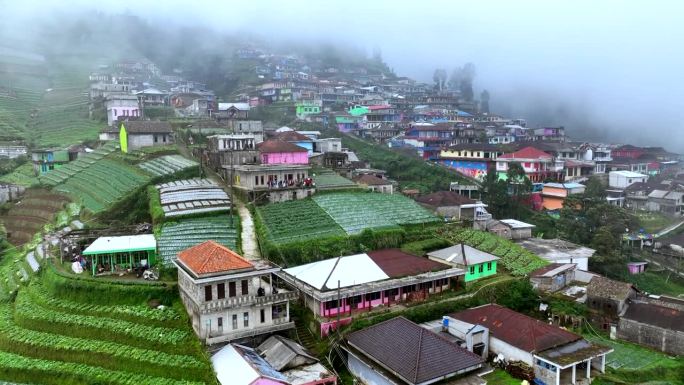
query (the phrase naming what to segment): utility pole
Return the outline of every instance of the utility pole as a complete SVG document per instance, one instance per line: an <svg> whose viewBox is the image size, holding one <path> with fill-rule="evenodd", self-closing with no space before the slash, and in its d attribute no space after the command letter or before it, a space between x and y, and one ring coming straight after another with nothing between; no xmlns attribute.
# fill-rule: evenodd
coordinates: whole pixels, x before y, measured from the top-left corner
<svg viewBox="0 0 684 385"><path fill-rule="evenodd" d="M233 204L234 196L233 192L234 174L234 160L233 162L234 154L232 148L230 152L229 150L230 158L230 180L229 184L230 192L230 214L231 226L233 223L233 217L234 213L233 210L234 202Z"/></svg>
<svg viewBox="0 0 684 385"><path fill-rule="evenodd" d="M337 283L337 303L336 322L336 330L339 334L340 322L340 309L341 305L340 290L340 280L338 280Z"/></svg>

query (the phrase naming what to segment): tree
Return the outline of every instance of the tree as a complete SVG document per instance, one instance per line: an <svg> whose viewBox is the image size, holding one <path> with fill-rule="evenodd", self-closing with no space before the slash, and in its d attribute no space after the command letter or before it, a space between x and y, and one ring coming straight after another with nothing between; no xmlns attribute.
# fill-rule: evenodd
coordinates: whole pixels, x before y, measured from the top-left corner
<svg viewBox="0 0 684 385"><path fill-rule="evenodd" d="M440 91L444 90L446 86L447 76L446 70L444 69L436 69L433 75L433 80L436 84L436 88Z"/></svg>
<svg viewBox="0 0 684 385"><path fill-rule="evenodd" d="M532 286L529 280L517 280L507 285L506 290L497 297L496 302L501 305L522 313L528 313L535 310L538 306L539 302L539 297Z"/></svg>
<svg viewBox="0 0 684 385"><path fill-rule="evenodd" d="M603 226L598 228L592 239L591 244L592 248L596 250L597 256L605 262L614 261L618 260L620 255L620 242L614 235L609 226Z"/></svg>
<svg viewBox="0 0 684 385"><path fill-rule="evenodd" d="M507 185L505 181L499 179L495 171L490 170L486 175L483 181L482 186L484 198L484 202L488 204L488 209L494 217L503 217L508 212L508 208L510 201L507 190Z"/></svg>
<svg viewBox="0 0 684 385"><path fill-rule="evenodd" d="M480 95L480 112L483 113L488 113L490 112L489 107L489 102L490 96L488 91L484 89Z"/></svg>
<svg viewBox="0 0 684 385"><path fill-rule="evenodd" d="M606 192L605 187L602 181L596 176L591 176L586 184L586 188L584 193L584 197L593 201L605 201L606 196Z"/></svg>

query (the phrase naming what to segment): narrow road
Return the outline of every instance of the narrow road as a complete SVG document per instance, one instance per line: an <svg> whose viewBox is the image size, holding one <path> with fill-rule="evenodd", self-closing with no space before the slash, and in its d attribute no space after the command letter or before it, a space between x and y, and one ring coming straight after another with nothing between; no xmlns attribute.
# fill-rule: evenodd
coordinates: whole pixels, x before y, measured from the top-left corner
<svg viewBox="0 0 684 385"><path fill-rule="evenodd" d="M653 237L658 238L659 238L667 234L672 231L673 231L683 224L684 224L684 221L682 221L667 227L664 229L660 231Z"/></svg>
<svg viewBox="0 0 684 385"><path fill-rule="evenodd" d="M255 260L260 259L260 254L256 237L254 225L251 214L243 202L239 201L236 201L237 210L241 219L241 232L242 252L244 257L251 260Z"/></svg>

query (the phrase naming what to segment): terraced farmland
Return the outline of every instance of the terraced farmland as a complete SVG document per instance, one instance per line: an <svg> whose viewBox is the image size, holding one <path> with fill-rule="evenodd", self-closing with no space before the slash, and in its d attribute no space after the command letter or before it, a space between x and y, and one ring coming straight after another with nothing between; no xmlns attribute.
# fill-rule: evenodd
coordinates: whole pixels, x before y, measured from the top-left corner
<svg viewBox="0 0 684 385"><path fill-rule="evenodd" d="M495 255L501 258L499 264L501 265L513 275L522 276L548 264L547 261L532 253L521 246L507 239L505 239L491 233L469 229L460 229L442 228L436 231L438 236L447 240L453 243L464 243L470 246Z"/></svg>
<svg viewBox="0 0 684 385"><path fill-rule="evenodd" d="M178 253L185 249L208 240L213 240L235 251L238 237L237 230L237 224L239 217L235 216L232 223L229 215L221 215L212 217L184 219L174 222L164 222L158 241L159 254L165 266L171 266Z"/></svg>
<svg viewBox="0 0 684 385"><path fill-rule="evenodd" d="M363 193L335 193L333 194L317 195L312 198L348 235L361 233L364 229L395 227L399 225L426 223L439 221L434 215L420 206L410 199L397 194Z"/></svg>
<svg viewBox="0 0 684 385"><path fill-rule="evenodd" d="M108 159L100 159L69 178L62 184L56 186L53 190L67 194L82 203L83 207L93 213L99 213L109 208L134 190L143 186L149 181L150 177L139 172L133 167L123 163Z"/></svg>
<svg viewBox="0 0 684 385"><path fill-rule="evenodd" d="M257 207L257 215L265 227L266 237L275 244L282 244L294 241L321 238L332 236L346 236L345 232L314 200L304 199L273 204Z"/></svg>
<svg viewBox="0 0 684 385"><path fill-rule="evenodd" d="M190 160L180 155L165 155L139 164L138 166L153 176L165 176L172 175L180 171L186 170L193 167L197 167L198 163L192 160Z"/></svg>
<svg viewBox="0 0 684 385"><path fill-rule="evenodd" d="M7 214L0 218L4 225L8 236L8 241L14 245L18 245L26 243L32 239L36 232L40 231L47 223L52 222L56 215L64 206L68 201L67 197L63 195L49 192L44 190L35 190L29 189L21 200L11 208Z"/></svg>
<svg viewBox="0 0 684 385"><path fill-rule="evenodd" d="M55 295L54 287L34 281L20 289L15 301L0 300L0 379L26 383L57 384L69 383L144 384L213 384L213 370L188 324L184 309L180 306L168 307L162 310L150 308L142 303L138 305L125 305L109 298L81 302ZM77 280L63 277L52 279L57 273L50 268L43 273L51 276L48 281L69 286L69 290L84 290ZM87 285L121 286L115 290L138 292L144 285L120 285L109 283L94 283Z"/></svg>

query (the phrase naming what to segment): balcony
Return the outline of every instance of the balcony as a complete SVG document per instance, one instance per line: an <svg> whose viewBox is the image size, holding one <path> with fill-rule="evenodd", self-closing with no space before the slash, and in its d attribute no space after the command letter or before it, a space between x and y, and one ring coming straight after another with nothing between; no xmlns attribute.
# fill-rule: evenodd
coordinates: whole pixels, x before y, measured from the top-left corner
<svg viewBox="0 0 684 385"><path fill-rule="evenodd" d="M254 306L262 306L273 303L296 299L298 295L294 292L285 291L275 294L260 296L254 295L240 296L228 298L202 303L199 308L200 312L203 314L210 313L221 310L235 307Z"/></svg>
<svg viewBox="0 0 684 385"><path fill-rule="evenodd" d="M282 318L274 319L272 324L265 326L261 326L244 330L238 330L234 331L229 328L224 327L224 331L213 331L206 339L207 345L231 341L255 336L259 335L272 333L284 330L292 329L295 327L294 322L285 317Z"/></svg>

